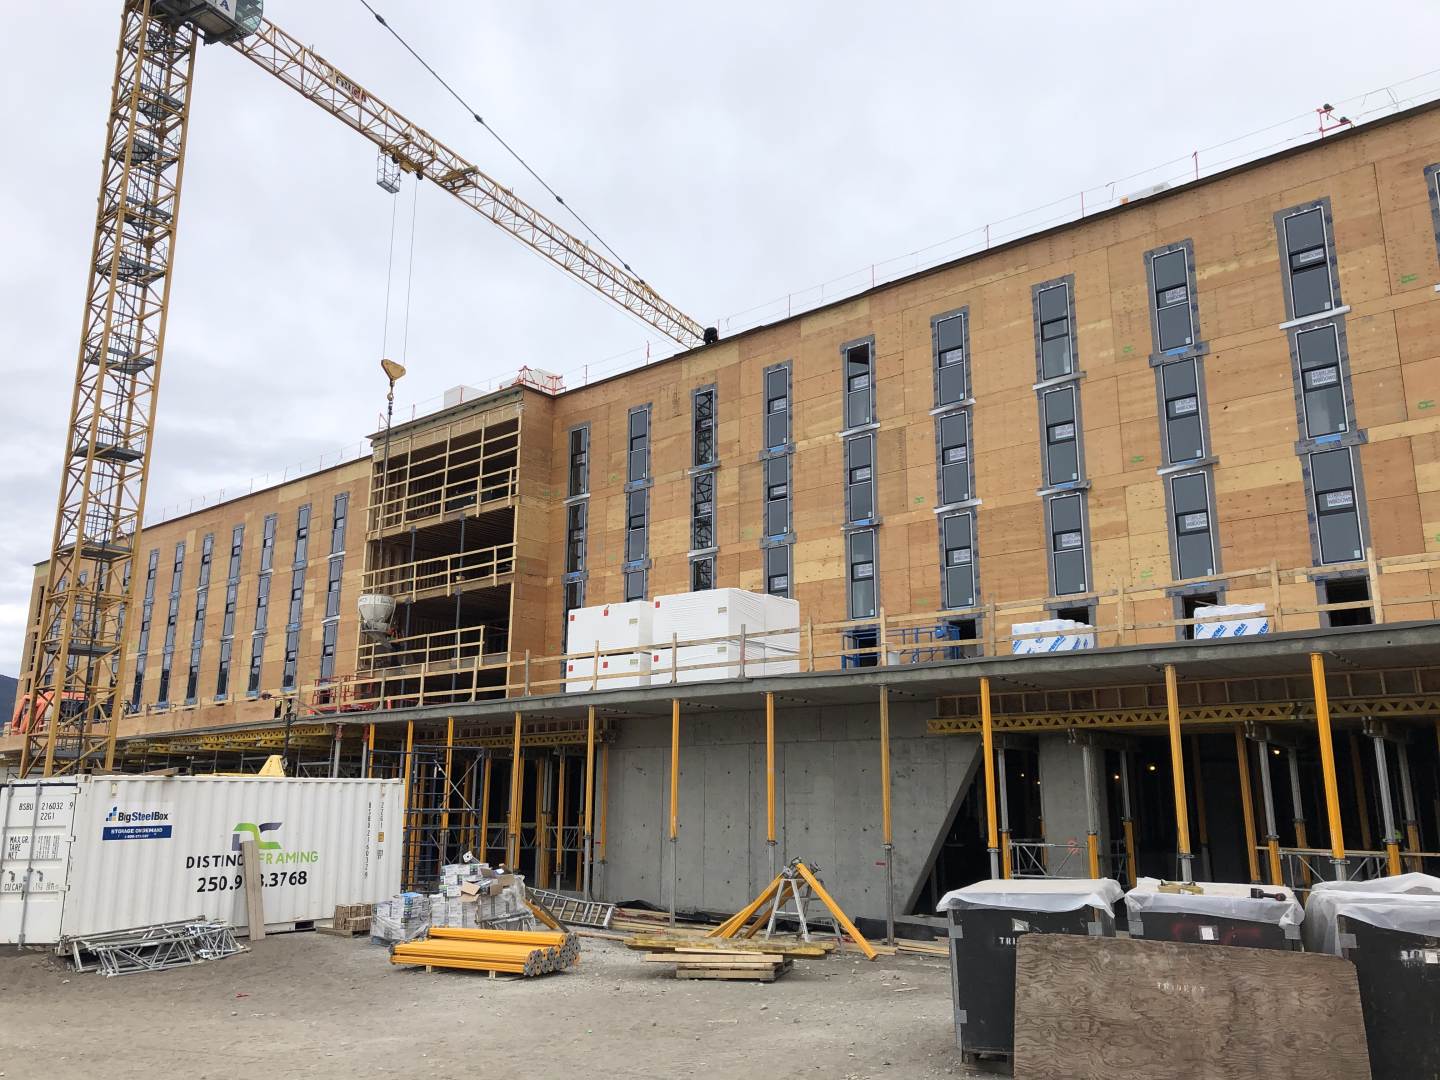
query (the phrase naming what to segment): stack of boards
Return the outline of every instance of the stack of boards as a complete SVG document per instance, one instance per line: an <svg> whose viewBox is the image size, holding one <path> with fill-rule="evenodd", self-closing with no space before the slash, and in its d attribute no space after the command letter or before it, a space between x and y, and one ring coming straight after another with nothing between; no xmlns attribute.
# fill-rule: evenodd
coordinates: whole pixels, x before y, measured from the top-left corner
<svg viewBox="0 0 1440 1080"><path fill-rule="evenodd" d="M773 982L790 969L792 962L790 957L778 954L744 950L693 949L678 948L670 951L648 953L644 958L645 962L674 964L676 979L741 980Z"/></svg>

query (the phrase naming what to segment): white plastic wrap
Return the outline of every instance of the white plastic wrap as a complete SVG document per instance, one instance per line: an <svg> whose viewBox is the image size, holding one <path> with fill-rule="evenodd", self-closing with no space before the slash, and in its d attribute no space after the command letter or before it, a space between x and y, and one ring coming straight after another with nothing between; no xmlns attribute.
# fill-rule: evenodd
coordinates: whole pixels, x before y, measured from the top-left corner
<svg viewBox="0 0 1440 1080"><path fill-rule="evenodd" d="M1012 624L1012 654L1023 655L1090 649L1095 647L1094 627L1071 620L1053 619L1033 622ZM1045 636L1020 636L1019 635L1045 634Z"/></svg>
<svg viewBox="0 0 1440 1080"><path fill-rule="evenodd" d="M1303 938L1306 950L1340 955L1337 918L1342 915L1380 928L1440 938L1440 878L1420 873L1408 873L1369 881L1317 883L1307 902Z"/></svg>
<svg viewBox="0 0 1440 1080"><path fill-rule="evenodd" d="M649 601L633 601L576 609L570 612L567 621L567 652L584 654L598 646L605 655L601 657L599 679L595 680L595 664L593 658L580 656L566 662L566 692L574 692L644 686L650 683L650 647L652 635L652 610ZM633 649L628 653L613 650Z"/></svg>
<svg viewBox="0 0 1440 1080"><path fill-rule="evenodd" d="M1290 889L1280 886L1259 886L1263 892L1270 894L1281 893L1285 899L1251 898L1250 891L1253 886L1247 884L1202 882L1194 883L1203 893L1181 893L1159 892L1160 879L1141 877L1134 888L1124 895L1128 912L1143 918L1148 912L1178 912L1273 924L1286 928L1299 926L1305 917L1304 909Z"/></svg>
<svg viewBox="0 0 1440 1080"><path fill-rule="evenodd" d="M1057 912L1077 910L1086 907L1097 907L1113 913L1113 904L1124 895L1124 890L1115 879L1073 879L1048 878L1030 879L985 880L949 892L940 901L937 910L943 912L958 908L981 908Z"/></svg>
<svg viewBox="0 0 1440 1080"><path fill-rule="evenodd" d="M1194 619L1201 620L1193 625L1193 637L1198 640L1212 640L1248 636L1264 635L1269 633L1269 621L1263 604L1225 605L1204 606L1195 608Z"/></svg>

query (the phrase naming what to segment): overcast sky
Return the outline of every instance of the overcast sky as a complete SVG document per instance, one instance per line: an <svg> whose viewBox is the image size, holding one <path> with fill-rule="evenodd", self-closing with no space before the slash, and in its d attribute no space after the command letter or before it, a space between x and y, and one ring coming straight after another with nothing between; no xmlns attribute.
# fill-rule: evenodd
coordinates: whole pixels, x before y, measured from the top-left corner
<svg viewBox="0 0 1440 1080"><path fill-rule="evenodd" d="M371 1L662 295L709 326L745 311L782 312L786 293L815 298L818 282L860 282L870 265L904 255L1089 188L1091 206L1111 182L1334 102L1356 113L1387 104L1387 96L1353 97L1435 69L1440 10L1433 3L1160 5L1141 3L989 5L953 3L527 3ZM358 445L383 407L382 349L411 368L398 396L406 409L460 383L481 384L528 364L567 373L608 368L671 352L662 340L433 186L389 196L375 185L372 146L223 45L199 55L149 505L152 509L249 487L252 479ZM6 415L0 427L0 674L17 671L33 563L47 557L77 347L120 5L118 0L54 0L8 7L1 47L0 324L3 328ZM549 214L554 204L354 0L267 0L266 16ZM1202 156L1202 166L1303 130L1294 124ZM382 343L392 208L398 221L389 344ZM416 220L408 342L403 338L411 214ZM1440 73L1402 86L1399 97L1440 93Z"/></svg>

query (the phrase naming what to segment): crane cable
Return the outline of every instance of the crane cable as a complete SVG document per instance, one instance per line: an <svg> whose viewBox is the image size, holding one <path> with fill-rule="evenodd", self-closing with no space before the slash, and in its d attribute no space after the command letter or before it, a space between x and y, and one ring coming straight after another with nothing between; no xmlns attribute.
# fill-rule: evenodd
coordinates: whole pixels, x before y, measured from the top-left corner
<svg viewBox="0 0 1440 1080"><path fill-rule="evenodd" d="M386 20L367 0L359 1L382 27L386 29L472 117L479 124L557 201L587 232L649 291L649 285L559 194L495 130Z"/></svg>

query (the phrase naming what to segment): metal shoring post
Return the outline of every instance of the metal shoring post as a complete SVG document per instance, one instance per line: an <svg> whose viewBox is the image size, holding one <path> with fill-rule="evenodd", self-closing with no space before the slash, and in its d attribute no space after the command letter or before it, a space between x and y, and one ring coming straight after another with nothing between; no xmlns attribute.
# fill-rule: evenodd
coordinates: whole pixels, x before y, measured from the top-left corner
<svg viewBox="0 0 1440 1080"><path fill-rule="evenodd" d="M1131 888L1136 887L1138 875L1138 858L1136 850L1134 822L1132 812L1130 783L1131 751L1123 748L1120 752L1121 766L1120 770L1121 786L1122 823L1126 853L1127 877Z"/></svg>
<svg viewBox="0 0 1440 1080"><path fill-rule="evenodd" d="M1345 880L1348 875L1348 863L1345 850L1333 740L1331 728L1328 695L1323 655L1317 652L1310 654L1312 683L1314 695L1317 727L1325 791L1326 808L1331 850L1331 859L1337 880Z"/></svg>
<svg viewBox="0 0 1440 1080"><path fill-rule="evenodd" d="M1270 767L1270 744L1263 737L1258 740L1263 807L1265 816L1266 837L1271 885L1284 886L1279 849L1279 844Z"/></svg>
<svg viewBox="0 0 1440 1080"><path fill-rule="evenodd" d="M1405 830L1407 850L1412 853L1418 852L1421 845L1416 807L1408 758L1408 750L1405 742L1401 741L1397 743L1398 765L1401 787L1403 821ZM1420 860L1411 859L1411 868L1417 872L1420 868Z"/></svg>
<svg viewBox="0 0 1440 1080"><path fill-rule="evenodd" d="M676 926L676 893L678 885L678 790L679 766L680 704L677 697L672 702L672 729L669 812L670 868L670 891L669 920L672 927Z"/></svg>
<svg viewBox="0 0 1440 1080"><path fill-rule="evenodd" d="M485 749L484 756L482 778L482 792L480 802L479 845L479 861L488 863L488 844L489 812L493 765L493 755L491 750Z"/></svg>
<svg viewBox="0 0 1440 1080"><path fill-rule="evenodd" d="M1199 863L1204 880L1213 880L1210 847L1208 839L1208 821L1203 770L1200 751L1200 736L1192 735L1189 740L1193 781Z"/></svg>
<svg viewBox="0 0 1440 1080"><path fill-rule="evenodd" d="M886 944L893 944L895 940L894 925L893 850L890 754L890 732L888 687L882 685L880 689L880 743L882 798L882 834L886 875Z"/></svg>
<svg viewBox="0 0 1440 1080"><path fill-rule="evenodd" d="M1006 753L1007 748L1003 740L998 748L997 774L1001 859L1001 874L1004 879L1011 879L1013 872L1007 782Z"/></svg>
<svg viewBox="0 0 1440 1080"><path fill-rule="evenodd" d="M518 871L519 851L519 808L523 766L521 755L521 713L517 710L514 714L514 728L509 803L507 817L507 831L506 860L507 868L513 873Z"/></svg>
<svg viewBox="0 0 1440 1080"><path fill-rule="evenodd" d="M1303 850L1309 847L1307 828L1304 813L1299 770L1299 746L1291 746L1287 752L1287 760L1291 790L1292 816L1296 848ZM1300 874L1305 888L1308 890L1312 882L1309 866L1303 857L1298 857Z"/></svg>
<svg viewBox="0 0 1440 1080"><path fill-rule="evenodd" d="M1097 880L1100 876L1100 867L1098 821L1095 802L1097 794L1095 782L1093 759L1093 748L1088 740L1081 744L1087 826L1087 863L1090 877Z"/></svg>
<svg viewBox="0 0 1440 1080"><path fill-rule="evenodd" d="M362 747L362 775L367 779L373 777L373 764L375 740L375 726L373 722L367 725L366 739Z"/></svg>
<svg viewBox="0 0 1440 1080"><path fill-rule="evenodd" d="M777 852L775 778L775 729L774 696L773 692L767 692L765 696L766 710L766 803L767 825L767 845L769 880L774 880L777 873L776 866Z"/></svg>
<svg viewBox="0 0 1440 1080"><path fill-rule="evenodd" d="M331 778L338 778L339 774L343 725L336 724L332 733L332 751L329 774Z"/></svg>
<svg viewBox="0 0 1440 1080"><path fill-rule="evenodd" d="M991 879L998 879L1001 875L999 844L997 831L996 790L996 777L992 712L988 677L981 676L979 688L982 727L982 747L984 755L984 769L986 808L986 833ZM888 754L888 716L887 719L886 741ZM887 783L888 787L888 763L887 759ZM887 824L887 846L889 841Z"/></svg>
<svg viewBox="0 0 1440 1080"><path fill-rule="evenodd" d="M1182 880L1187 883L1194 882L1193 865L1193 855L1190 849L1188 810L1186 800L1183 749L1181 733L1176 675L1173 664L1165 664L1164 669L1166 693L1177 833L1177 850Z"/></svg>
<svg viewBox="0 0 1440 1080"><path fill-rule="evenodd" d="M1397 876L1402 872L1398 832L1395 825L1384 736L1378 733L1371 736L1374 747L1377 770L1377 784L1380 797L1385 848L1387 859L1387 872L1389 876Z"/></svg>
<svg viewBox="0 0 1440 1080"><path fill-rule="evenodd" d="M584 839L583 896L588 901L592 900L593 840L594 769L595 761L595 726L596 718L594 705L587 709L587 732L583 821Z"/></svg>

